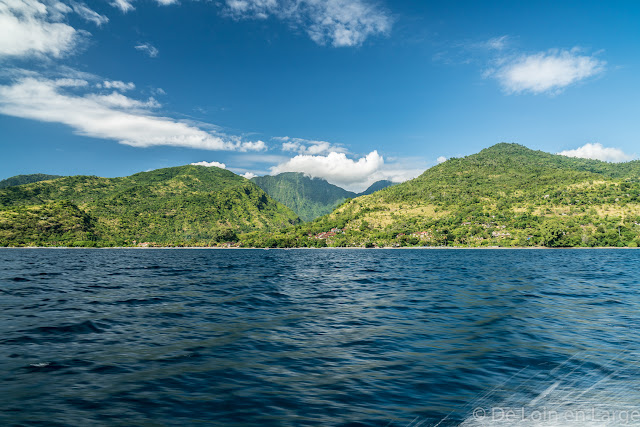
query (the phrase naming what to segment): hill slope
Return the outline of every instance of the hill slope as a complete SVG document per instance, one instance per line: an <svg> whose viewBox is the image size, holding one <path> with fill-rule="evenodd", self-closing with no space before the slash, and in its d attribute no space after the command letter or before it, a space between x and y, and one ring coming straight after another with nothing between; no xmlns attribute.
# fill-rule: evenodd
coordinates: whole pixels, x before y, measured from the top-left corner
<svg viewBox="0 0 640 427"><path fill-rule="evenodd" d="M17 175L0 181L0 189L42 181L49 180L57 179L63 177L58 175L51 175L38 173L38 174L21 175Z"/></svg>
<svg viewBox="0 0 640 427"><path fill-rule="evenodd" d="M286 172L273 176L265 176L251 178L255 183L274 199L288 207L298 214L303 221L310 221L318 217L329 213L346 199L356 197L356 193L345 190L322 179L309 177L302 173L292 172Z"/></svg>
<svg viewBox="0 0 640 427"><path fill-rule="evenodd" d="M375 182L364 191L358 194L358 196L367 195L368 195L394 185L397 185L391 181L387 180L381 180L376 182Z"/></svg>
<svg viewBox="0 0 640 427"><path fill-rule="evenodd" d="M371 185L368 189L361 193L356 193L343 189L320 178L311 178L303 173L293 172L286 172L273 176L264 176L251 178L255 183L274 199L288 207L298 214L303 221L310 221L331 212L346 199L353 198L363 195L369 194L394 184L390 181L379 181Z"/></svg>
<svg viewBox="0 0 640 427"><path fill-rule="evenodd" d="M428 170L413 180L346 202L329 215L289 232L295 234L295 245L318 245L318 233L337 228L343 231L322 239L327 244L337 246L453 245L465 246L635 246L640 242L640 161L617 164L560 156L532 150L516 144L498 144L473 155L457 159L451 159Z"/></svg>
<svg viewBox="0 0 640 427"><path fill-rule="evenodd" d="M291 210L273 200L262 190L251 182L226 170L199 166L183 166L141 173L121 178L101 178L93 176L77 176L7 188L0 191L0 244L69 244L80 241L96 241L98 245L121 244L144 241L162 244L201 244L234 240L237 233L260 229L271 229L294 224L300 220Z"/></svg>

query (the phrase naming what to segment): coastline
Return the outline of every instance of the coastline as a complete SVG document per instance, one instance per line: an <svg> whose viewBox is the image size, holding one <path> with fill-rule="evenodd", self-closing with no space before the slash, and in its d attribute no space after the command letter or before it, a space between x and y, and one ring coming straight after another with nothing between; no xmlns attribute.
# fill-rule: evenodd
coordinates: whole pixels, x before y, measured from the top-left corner
<svg viewBox="0 0 640 427"><path fill-rule="evenodd" d="M29 249L50 249L61 250L65 249L74 250L375 250L479 250L636 250L640 248L636 247L538 247L501 247L497 246L477 247L449 247L445 246L435 247L431 246L409 247L381 247L375 248L353 247L324 247L320 248L314 247L271 248L251 247L200 247L196 246L190 247L173 247L169 246L161 247L77 247L55 246L26 246L22 247L0 247L0 249L16 249L20 250Z"/></svg>

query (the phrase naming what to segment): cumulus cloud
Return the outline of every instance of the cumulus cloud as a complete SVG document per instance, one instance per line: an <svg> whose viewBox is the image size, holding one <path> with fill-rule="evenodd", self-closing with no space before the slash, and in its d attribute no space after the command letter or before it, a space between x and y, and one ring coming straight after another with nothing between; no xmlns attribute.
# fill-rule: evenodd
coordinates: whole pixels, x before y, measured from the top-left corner
<svg viewBox="0 0 640 427"><path fill-rule="evenodd" d="M191 163L191 165L201 166L210 167L217 167L222 169L226 169L226 165L224 163L220 163L215 161L209 162L204 161L200 161L200 162Z"/></svg>
<svg viewBox="0 0 640 427"><path fill-rule="evenodd" d="M257 140L259 141L253 141L249 142L249 141L243 143L243 151L262 151L267 149L267 147L266 143L261 140Z"/></svg>
<svg viewBox="0 0 640 427"><path fill-rule="evenodd" d="M12 0L0 2L0 57L21 57L42 55L56 57L61 57L73 50L83 35L70 26L59 21L68 13L73 10L61 2L54 1L46 4L36 0Z"/></svg>
<svg viewBox="0 0 640 427"><path fill-rule="evenodd" d="M159 52L159 50L155 47L149 43L143 43L136 45L134 48L148 55L149 57L154 58L158 56Z"/></svg>
<svg viewBox="0 0 640 427"><path fill-rule="evenodd" d="M352 46L359 46L371 35L386 34L391 30L392 18L384 11L374 5L364 0L226 0L226 7L229 14L237 18L246 18L265 19L271 16L287 21L293 25L304 29L313 41L321 45L330 44L335 47Z"/></svg>
<svg viewBox="0 0 640 427"><path fill-rule="evenodd" d="M437 159L437 163L439 164L444 162L448 159L447 158L443 156L439 156Z"/></svg>
<svg viewBox="0 0 640 427"><path fill-rule="evenodd" d="M303 172L313 177L320 177L338 185L344 185L348 186L366 181L369 176L380 169L384 162L383 157L379 155L377 151L372 151L371 153L357 160L348 159L344 153L332 152L325 156L302 155L298 155L290 159L286 162L278 165L271 168L271 173L276 174L284 172Z"/></svg>
<svg viewBox="0 0 640 427"><path fill-rule="evenodd" d="M548 51L529 55L522 55L510 59L502 58L498 67L488 71L484 75L497 79L507 93L517 94L527 92L535 94L546 93L558 93L568 86L603 72L607 63L592 56L581 55L578 49L566 50L553 49Z"/></svg>
<svg viewBox="0 0 640 427"><path fill-rule="evenodd" d="M306 154L313 155L326 154L332 152L345 153L348 151L341 146L332 144L326 141L306 140L307 139L284 137L274 137L273 139L283 142L281 147L283 151L292 152L296 152L300 154Z"/></svg>
<svg viewBox="0 0 640 427"><path fill-rule="evenodd" d="M251 172L245 172L245 173L240 176L242 176L247 179L251 179L257 176L257 175Z"/></svg>
<svg viewBox="0 0 640 427"><path fill-rule="evenodd" d="M70 79L52 80L29 73L26 77L19 78L10 84L0 85L0 113L7 115L46 122L58 123L70 126L77 134L97 138L113 140L135 147L172 146L214 150L230 150L239 151L262 150L267 147L263 141L243 141L239 138L211 133L191 124L154 114L153 109L161 105L151 98L143 102L115 92L106 95L93 93L77 94L81 87L91 87L78 81L73 82L73 91L69 92Z"/></svg>
<svg viewBox="0 0 640 427"><path fill-rule="evenodd" d="M356 160L348 158L345 153L331 152L324 156L320 155L298 155L270 168L270 174L274 175L284 172L301 172L312 177L322 178L335 185L354 191L362 191L375 182L381 180L390 180L394 182L403 182L420 174L425 169L417 169L409 167L408 163L399 160L389 163L385 163L384 159L377 151L373 151L367 155Z"/></svg>
<svg viewBox="0 0 640 427"><path fill-rule="evenodd" d="M271 168L271 173L275 175L284 172L303 172L313 177L323 178L332 183L340 183L337 185L353 185L364 181L384 164L384 159L379 155L377 151L373 151L357 160L350 159L343 153L330 153L325 156L313 156L301 154L285 162Z"/></svg>
<svg viewBox="0 0 640 427"><path fill-rule="evenodd" d="M558 154L570 157L592 159L610 162L623 162L632 160L637 156L633 155L629 155L617 148L605 147L600 143L588 143L583 146L573 150L567 150L557 153Z"/></svg>

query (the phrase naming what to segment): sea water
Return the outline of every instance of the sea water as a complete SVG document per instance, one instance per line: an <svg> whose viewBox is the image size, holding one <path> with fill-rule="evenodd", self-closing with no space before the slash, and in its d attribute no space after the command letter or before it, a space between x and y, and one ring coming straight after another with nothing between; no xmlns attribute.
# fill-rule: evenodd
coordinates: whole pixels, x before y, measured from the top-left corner
<svg viewBox="0 0 640 427"><path fill-rule="evenodd" d="M0 425L92 426L233 425L403 426L566 425L640 425L640 250L204 250L66 249L0 249Z"/></svg>

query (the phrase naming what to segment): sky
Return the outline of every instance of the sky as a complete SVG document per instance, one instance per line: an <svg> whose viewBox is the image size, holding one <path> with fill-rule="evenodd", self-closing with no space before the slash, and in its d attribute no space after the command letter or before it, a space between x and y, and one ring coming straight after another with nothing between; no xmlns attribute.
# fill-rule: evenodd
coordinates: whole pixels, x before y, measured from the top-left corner
<svg viewBox="0 0 640 427"><path fill-rule="evenodd" d="M619 162L638 158L640 129L640 1L561 1L277 0L0 0L0 179L19 174L42 173L112 177L191 163L222 167L247 177L291 171L303 172L358 192L379 179L402 182L449 158L469 155L500 142L512 142L547 152Z"/></svg>

